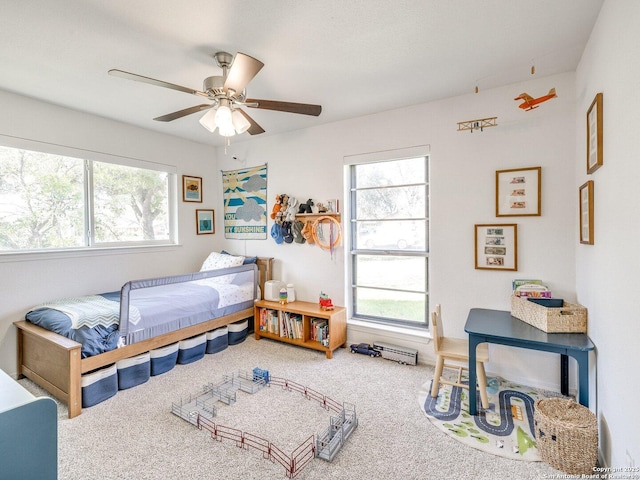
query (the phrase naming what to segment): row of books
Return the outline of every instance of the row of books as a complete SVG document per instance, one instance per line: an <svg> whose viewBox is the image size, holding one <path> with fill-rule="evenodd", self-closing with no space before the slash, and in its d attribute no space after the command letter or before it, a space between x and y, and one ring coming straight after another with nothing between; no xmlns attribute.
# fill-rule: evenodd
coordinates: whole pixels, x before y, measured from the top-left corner
<svg viewBox="0 0 640 480"><path fill-rule="evenodd" d="M259 330L286 338L304 340L304 328L302 315L284 311L262 308L259 315ZM329 346L329 327L326 319L315 318L311 318L309 335L311 340L320 342L324 346Z"/></svg>
<svg viewBox="0 0 640 480"><path fill-rule="evenodd" d="M310 336L312 340L320 342L323 345L327 347L329 346L329 330L327 320L325 319L312 318L310 322Z"/></svg>
<svg viewBox="0 0 640 480"><path fill-rule="evenodd" d="M536 279L516 279L512 281L512 294L518 297L547 298L551 298L551 291L543 284L542 280Z"/></svg>
<svg viewBox="0 0 640 480"><path fill-rule="evenodd" d="M292 339L303 339L303 323L301 315L283 311L281 313L281 325L280 336Z"/></svg>
<svg viewBox="0 0 640 480"><path fill-rule="evenodd" d="M263 332L278 334L279 330L278 311L269 309L260 309L259 330Z"/></svg>

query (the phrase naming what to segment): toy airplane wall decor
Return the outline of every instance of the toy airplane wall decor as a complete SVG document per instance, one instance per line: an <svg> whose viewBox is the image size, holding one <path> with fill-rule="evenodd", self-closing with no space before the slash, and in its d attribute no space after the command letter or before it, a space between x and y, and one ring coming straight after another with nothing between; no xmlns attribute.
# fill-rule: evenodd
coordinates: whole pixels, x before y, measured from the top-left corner
<svg viewBox="0 0 640 480"><path fill-rule="evenodd" d="M535 99L526 93L522 93L517 97L513 100L521 100L524 102L518 106L527 112L528 111L538 107L542 103L557 97L555 88L551 88L548 94Z"/></svg>

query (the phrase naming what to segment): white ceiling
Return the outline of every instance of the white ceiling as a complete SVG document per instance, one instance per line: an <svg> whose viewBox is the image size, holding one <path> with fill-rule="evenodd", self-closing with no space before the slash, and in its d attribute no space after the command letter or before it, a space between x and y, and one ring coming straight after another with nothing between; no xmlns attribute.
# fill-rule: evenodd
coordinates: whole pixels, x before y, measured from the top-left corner
<svg viewBox="0 0 640 480"><path fill-rule="evenodd" d="M477 84L480 90L531 79L530 67L534 64L536 77L575 70L603 0L110 0L0 0L0 89L16 93L210 145L222 145L221 137L199 126L199 113L166 123L151 120L155 117L203 103L200 97L111 76L106 71L115 68L200 90L205 77L222 74L211 56L217 51L242 52L261 60L266 65L247 87L248 97L323 105L321 117L252 109L246 111L266 130L265 136L472 92ZM246 132L239 140L251 140Z"/></svg>

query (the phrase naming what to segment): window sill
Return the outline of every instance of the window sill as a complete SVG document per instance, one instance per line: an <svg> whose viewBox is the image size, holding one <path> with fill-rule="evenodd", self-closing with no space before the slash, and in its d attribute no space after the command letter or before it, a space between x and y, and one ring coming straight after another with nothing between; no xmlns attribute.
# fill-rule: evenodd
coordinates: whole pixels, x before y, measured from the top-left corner
<svg viewBox="0 0 640 480"><path fill-rule="evenodd" d="M432 336L429 330L425 329L383 324L360 320L356 318L350 318L348 321L348 326L353 327L359 330L378 331L392 334L401 335L417 338L421 338L432 339Z"/></svg>
<svg viewBox="0 0 640 480"><path fill-rule="evenodd" d="M125 246L109 247L97 247L42 251L14 252L0 253L0 263L11 262L46 260L65 258L84 257L122 254L141 253L152 253L172 250L182 246L179 244L164 244L160 245Z"/></svg>

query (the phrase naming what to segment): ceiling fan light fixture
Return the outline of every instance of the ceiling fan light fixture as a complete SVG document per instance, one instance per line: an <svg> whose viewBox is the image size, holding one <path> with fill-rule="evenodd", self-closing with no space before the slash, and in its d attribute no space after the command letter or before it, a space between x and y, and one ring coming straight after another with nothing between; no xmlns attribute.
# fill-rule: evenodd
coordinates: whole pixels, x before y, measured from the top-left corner
<svg viewBox="0 0 640 480"><path fill-rule="evenodd" d="M200 118L199 123L206 129L213 134L217 126L215 120L216 114L215 110L210 109Z"/></svg>
<svg viewBox="0 0 640 480"><path fill-rule="evenodd" d="M245 132L250 128L251 124L242 114L239 110L234 110L232 113L232 119L235 130L239 135Z"/></svg>
<svg viewBox="0 0 640 480"><path fill-rule="evenodd" d="M218 131L221 136L228 137L234 136L237 133L232 125L230 126L225 126L219 127Z"/></svg>

